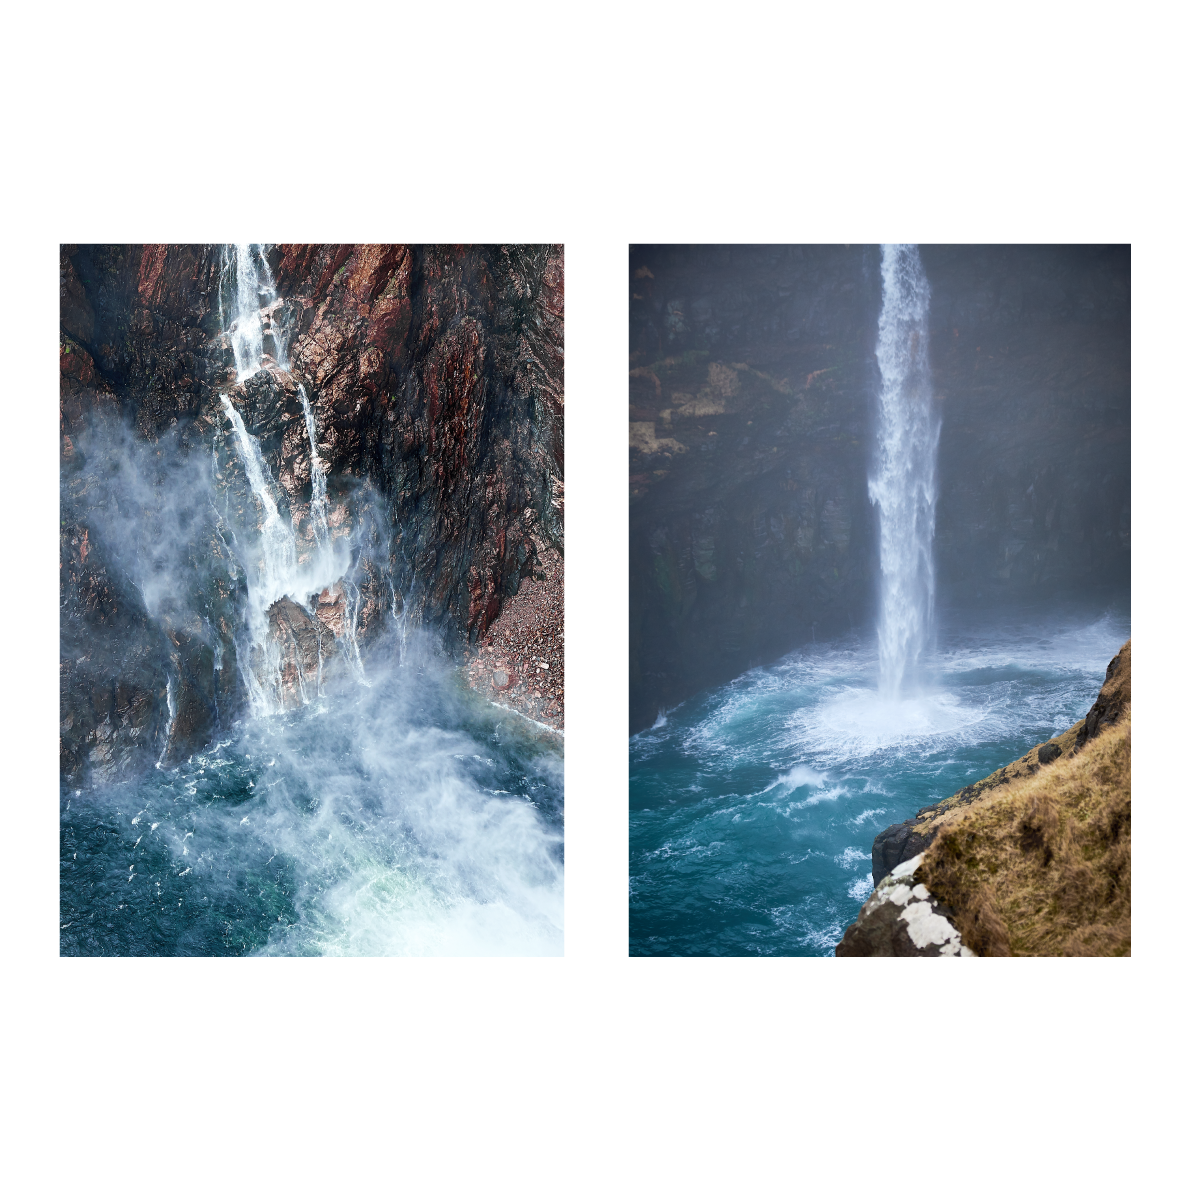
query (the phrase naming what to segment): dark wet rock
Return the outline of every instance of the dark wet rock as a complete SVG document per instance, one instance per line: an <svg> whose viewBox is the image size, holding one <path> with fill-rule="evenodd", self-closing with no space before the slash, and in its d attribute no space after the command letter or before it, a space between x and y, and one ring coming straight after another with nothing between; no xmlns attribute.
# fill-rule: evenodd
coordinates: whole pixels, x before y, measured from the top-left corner
<svg viewBox="0 0 1200 1200"><path fill-rule="evenodd" d="M913 818L891 825L876 836L872 845L872 873L875 887L901 863L918 855L932 843L933 832L918 833L914 827L923 821L930 810L926 809Z"/></svg>
<svg viewBox="0 0 1200 1200"><path fill-rule="evenodd" d="M78 246L62 246L60 253L60 310L62 331L84 343L92 341L95 319L91 304L80 281L71 256L78 251Z"/></svg>
<svg viewBox="0 0 1200 1200"><path fill-rule="evenodd" d="M166 664L171 650L161 631L130 594L126 580L107 571L102 550L86 528L65 517L60 534L60 766L64 781L114 781L151 767L165 745L169 722Z"/></svg>

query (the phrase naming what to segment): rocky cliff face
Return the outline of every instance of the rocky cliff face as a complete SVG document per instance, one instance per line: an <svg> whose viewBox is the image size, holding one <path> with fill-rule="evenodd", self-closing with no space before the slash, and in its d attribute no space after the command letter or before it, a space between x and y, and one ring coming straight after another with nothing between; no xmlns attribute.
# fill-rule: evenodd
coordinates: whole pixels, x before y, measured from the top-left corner
<svg viewBox="0 0 1200 1200"><path fill-rule="evenodd" d="M878 835L872 850L876 889L835 951L838 956L1066 954L1128 954L1130 949L1131 707L1131 641L1110 662L1100 694L1085 719L982 780Z"/></svg>
<svg viewBox="0 0 1200 1200"><path fill-rule="evenodd" d="M633 731L652 723L659 709L807 642L874 623L877 527L866 493L877 377L874 352L880 300L879 253L876 247L632 247L630 261L630 717ZM921 255L931 287L930 356L942 426L935 558L941 600L984 606L1066 597L1079 588L1127 595L1129 573L1129 248L924 247Z"/></svg>
<svg viewBox="0 0 1200 1200"><path fill-rule="evenodd" d="M366 649L390 620L435 631L449 648L479 640L524 579L545 574L538 554L563 552L563 259L561 247L279 246L266 250L277 295L262 298L262 368L239 384L229 335L232 282L228 250L217 246L63 246L60 260L61 480L62 772L65 780L124 777L158 759L184 758L237 716L248 700L236 657L247 584L230 544L241 519L263 526L262 502L233 461L238 457L224 395L260 448L302 563L317 550L317 529L327 508L329 538L347 554L346 576L305 607L280 599L267 615L285 699L298 704L318 673L352 669L337 645ZM327 486L327 506L316 506L306 401Z"/></svg>

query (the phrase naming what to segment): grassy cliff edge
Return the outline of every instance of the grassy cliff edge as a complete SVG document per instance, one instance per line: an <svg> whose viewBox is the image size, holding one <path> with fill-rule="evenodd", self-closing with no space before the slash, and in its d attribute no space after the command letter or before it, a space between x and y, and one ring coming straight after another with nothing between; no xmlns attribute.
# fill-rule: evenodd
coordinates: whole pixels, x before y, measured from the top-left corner
<svg viewBox="0 0 1200 1200"><path fill-rule="evenodd" d="M1060 735L918 816L928 814L915 830L933 839L909 872L960 934L963 945L978 956L1129 956L1131 952L1131 641L1111 660L1098 698L1085 718ZM839 946L839 955L894 954L895 936L863 936L870 900ZM875 895L885 894L895 878L889 873ZM880 925L879 904L870 910L874 926Z"/></svg>
<svg viewBox="0 0 1200 1200"><path fill-rule="evenodd" d="M964 943L978 955L1130 955L1131 716L1121 721L1090 739L1082 750L1047 766L1034 777L1010 782L944 824L914 875L952 913Z"/></svg>

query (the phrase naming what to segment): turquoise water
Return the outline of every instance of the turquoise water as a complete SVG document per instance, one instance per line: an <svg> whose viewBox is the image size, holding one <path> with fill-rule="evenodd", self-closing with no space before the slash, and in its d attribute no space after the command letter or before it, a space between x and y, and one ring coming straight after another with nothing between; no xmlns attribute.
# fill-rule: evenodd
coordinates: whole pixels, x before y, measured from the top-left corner
<svg viewBox="0 0 1200 1200"><path fill-rule="evenodd" d="M871 847L875 834L1001 766L1086 715L1103 681L1106 666L1130 632L1126 615L1109 613L1085 625L1051 623L943 633L939 649L928 661L929 684L921 696L886 705L875 690L878 665L874 641L853 639L800 651L688 700L630 741L630 955L829 955L871 891Z"/></svg>

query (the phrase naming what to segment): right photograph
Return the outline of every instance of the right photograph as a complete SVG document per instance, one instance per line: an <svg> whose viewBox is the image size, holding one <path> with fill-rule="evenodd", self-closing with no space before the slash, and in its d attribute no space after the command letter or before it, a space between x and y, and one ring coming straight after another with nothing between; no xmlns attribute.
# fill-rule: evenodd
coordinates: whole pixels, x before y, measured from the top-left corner
<svg viewBox="0 0 1200 1200"><path fill-rule="evenodd" d="M630 247L629 952L631 956L1125 956L1131 954L1130 247L1126 245L635 245Z"/></svg>

